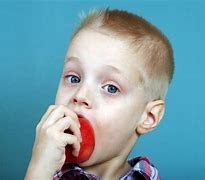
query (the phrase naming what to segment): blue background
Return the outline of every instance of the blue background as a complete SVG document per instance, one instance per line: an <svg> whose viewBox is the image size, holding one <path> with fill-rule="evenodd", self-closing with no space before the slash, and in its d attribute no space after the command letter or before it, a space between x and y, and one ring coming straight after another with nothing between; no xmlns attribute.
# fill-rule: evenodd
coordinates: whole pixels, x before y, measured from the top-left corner
<svg viewBox="0 0 205 180"><path fill-rule="evenodd" d="M151 133L141 138L131 154L131 156L146 155L159 168L162 178L167 180L184 179L205 179L205 160L204 156L205 150L205 120L204 116L205 100L205 85L204 81L205 73L204 49L205 33L205 4L201 1L182 1L178 2L174 1L135 1L133 0L127 1L59 1L0 1L0 74L0 117L1 121L0 130L0 179L23 179L31 156L31 152L35 134L35 127L49 105L54 103L55 95L62 69L64 57L71 33L79 22L78 14L83 10L87 13L89 9L107 7L124 9L142 16L154 24L164 32L169 38L173 46L176 66L174 78L166 99L166 113L161 123L157 129Z"/></svg>

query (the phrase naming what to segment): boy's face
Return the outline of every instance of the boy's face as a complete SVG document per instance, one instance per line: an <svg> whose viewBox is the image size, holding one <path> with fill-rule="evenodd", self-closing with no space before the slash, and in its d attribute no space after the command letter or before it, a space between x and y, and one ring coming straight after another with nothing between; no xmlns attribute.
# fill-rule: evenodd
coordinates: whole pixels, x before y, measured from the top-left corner
<svg viewBox="0 0 205 180"><path fill-rule="evenodd" d="M103 162L119 156L126 156L132 148L137 137L136 130L145 107L145 94L139 83L138 78L139 78L137 61L140 57L132 53L127 44L119 39L108 36L95 31L88 30L84 30L75 37L71 43L66 55L63 72L56 97L56 104L63 104L78 114L80 114L87 118L91 123L95 131L96 145L93 153L89 161L85 162L84 166Z"/></svg>

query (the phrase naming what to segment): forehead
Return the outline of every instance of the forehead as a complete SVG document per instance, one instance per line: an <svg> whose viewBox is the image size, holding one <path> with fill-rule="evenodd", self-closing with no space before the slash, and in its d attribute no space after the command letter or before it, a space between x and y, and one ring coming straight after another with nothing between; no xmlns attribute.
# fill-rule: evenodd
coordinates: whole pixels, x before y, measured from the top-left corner
<svg viewBox="0 0 205 180"><path fill-rule="evenodd" d="M132 78L133 80L138 82L142 80L141 72L139 64L141 57L135 53L133 51L129 46L129 43L119 38L105 34L92 30L83 30L75 36L71 42L66 55L66 59L70 57L76 57L81 60L82 64L86 65L86 67L99 68L104 65L111 66L123 73L128 78Z"/></svg>
<svg viewBox="0 0 205 180"><path fill-rule="evenodd" d="M128 55L128 50L127 52L128 47L126 42L121 40L118 38L92 30L85 30L81 31L75 36L71 42L69 49L70 51L75 49L76 53L83 54L84 52L87 56L89 55L94 57L95 55L99 57L95 58L97 60L101 58L107 59L110 57L115 57L117 58L112 58L113 60L123 56Z"/></svg>

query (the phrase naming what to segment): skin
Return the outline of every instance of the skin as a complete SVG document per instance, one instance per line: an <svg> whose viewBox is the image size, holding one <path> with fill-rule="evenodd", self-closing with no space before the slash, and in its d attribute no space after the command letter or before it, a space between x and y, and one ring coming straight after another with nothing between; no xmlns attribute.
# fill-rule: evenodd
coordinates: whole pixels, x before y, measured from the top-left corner
<svg viewBox="0 0 205 180"><path fill-rule="evenodd" d="M81 136L80 138L79 123L77 119L77 114L81 114L89 120L94 130L96 143L94 151L89 160L80 165L87 171L93 173L103 179L116 179L126 173L130 167L127 162L127 158L140 135L148 133L157 127L164 113L164 100L158 100L146 102L146 93L139 82L139 64L135 60L144 60L138 55L134 54L125 41L88 29L80 32L72 41L66 54L62 76L59 85L54 106L51 106L40 122L37 127L37 133L32 156L25 179L30 179L30 177L36 177L41 168L46 166L43 162L49 162L48 171L44 172L44 179L50 179L55 172L61 168L65 159L63 148L68 144L72 144L74 148L73 154L77 156L79 151ZM62 132L68 127L73 131L74 135L66 135Z"/></svg>

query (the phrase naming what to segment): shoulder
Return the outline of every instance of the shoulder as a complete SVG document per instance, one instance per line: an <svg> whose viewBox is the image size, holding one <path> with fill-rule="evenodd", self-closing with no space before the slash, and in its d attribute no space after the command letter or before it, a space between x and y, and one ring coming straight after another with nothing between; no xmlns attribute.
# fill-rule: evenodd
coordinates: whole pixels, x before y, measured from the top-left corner
<svg viewBox="0 0 205 180"><path fill-rule="evenodd" d="M128 160L129 164L130 164L131 168L124 177L120 179L127 178L142 180L160 180L160 177L158 169L153 165L147 157L138 157Z"/></svg>

